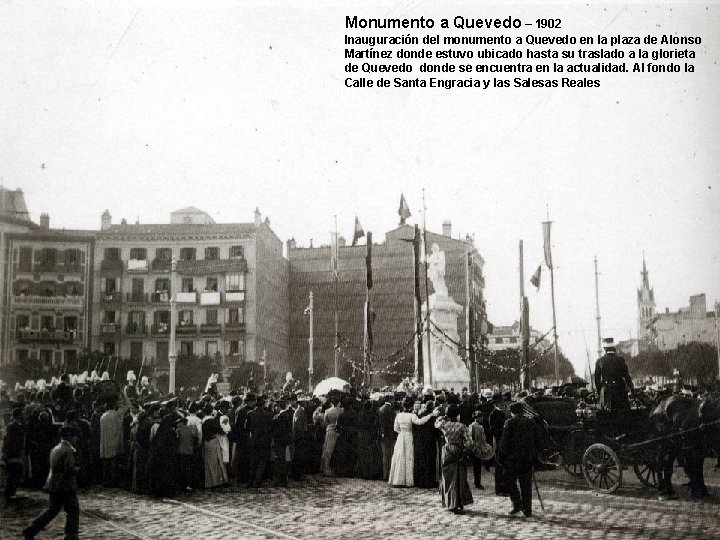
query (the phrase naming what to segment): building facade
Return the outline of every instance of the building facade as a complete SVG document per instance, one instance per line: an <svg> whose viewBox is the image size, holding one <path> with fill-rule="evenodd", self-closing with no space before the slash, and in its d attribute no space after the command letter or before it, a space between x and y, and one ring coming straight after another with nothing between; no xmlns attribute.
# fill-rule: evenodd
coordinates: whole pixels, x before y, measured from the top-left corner
<svg viewBox="0 0 720 540"><path fill-rule="evenodd" d="M93 255L93 235L85 231L49 230L49 217L43 214L39 228L30 232L18 232L7 235L7 293L5 297L5 321L3 329L3 357L8 361L24 362L32 358L40 360L47 368L65 365L75 368L73 363L90 344L90 312L92 295Z"/></svg>
<svg viewBox="0 0 720 540"><path fill-rule="evenodd" d="M318 381L335 373L335 311L338 315L338 333L341 337L338 358L338 376L346 379L361 367L364 336L364 305L366 298L366 245L348 246L341 237L338 250L339 270L337 282L331 264L331 246L299 248L292 239L288 244L287 255L290 266L290 349L295 353L292 361L293 373L306 381L309 358L309 318L306 312L311 291L313 294L313 338L314 380ZM403 376L413 376L415 320L413 228L407 224L386 233L384 242L372 245L372 288L370 294L373 317L373 370L380 371L394 363L391 369L374 377L374 386L392 382ZM469 327L471 343L484 339L487 329L484 294L483 259L474 246L472 239L458 240L451 237L450 222L445 222L443 234L427 232L428 247L436 242L445 253L446 265L446 282L450 296L464 308L464 315L458 319L458 329L463 347L467 347ZM425 280L421 277L421 301L426 302L427 293ZM432 284L428 282L429 292L433 293ZM420 274L424 277L424 264Z"/></svg>
<svg viewBox="0 0 720 540"><path fill-rule="evenodd" d="M638 351L653 349L664 351L674 349L680 345L692 342L710 343L717 346L719 337L718 322L720 307L716 301L714 310L708 311L706 295L702 293L690 297L688 306L680 308L677 312L671 312L667 307L664 312L656 312L654 292L649 283L649 275L644 258L643 265L641 287L637 292L638 318Z"/></svg>
<svg viewBox="0 0 720 540"><path fill-rule="evenodd" d="M488 336L488 343L487 347L492 351L511 349L520 349L522 343L522 339L519 321L515 321L511 326L493 326L491 332ZM537 350L541 353L551 348L552 344L544 335L531 327L529 334L531 347L537 343Z"/></svg>
<svg viewBox="0 0 720 540"><path fill-rule="evenodd" d="M144 361L162 367L167 366L171 317L170 300L173 290L177 293L176 353L221 358L225 367L230 370L245 361L259 361L263 355L284 365L288 356L287 264L282 255L282 243L256 210L254 222L216 224L208 214L192 207L171 213L170 224L113 224L107 210L101 218L101 229L96 235L92 348L110 355ZM175 282L171 284L171 264L173 259L178 260Z"/></svg>

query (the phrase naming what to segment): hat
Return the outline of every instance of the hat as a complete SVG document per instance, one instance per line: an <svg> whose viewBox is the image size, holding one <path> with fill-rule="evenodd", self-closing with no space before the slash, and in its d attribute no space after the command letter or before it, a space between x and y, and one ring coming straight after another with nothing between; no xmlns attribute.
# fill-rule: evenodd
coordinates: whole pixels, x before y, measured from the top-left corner
<svg viewBox="0 0 720 540"><path fill-rule="evenodd" d="M97 370L92 370L91 374L90 375L90 380L93 382L95 382L99 380L99 376L98 375Z"/></svg>
<svg viewBox="0 0 720 540"><path fill-rule="evenodd" d="M103 381L109 380L110 379L108 371L104 371L102 374L101 379Z"/></svg>
<svg viewBox="0 0 720 540"><path fill-rule="evenodd" d="M137 380L134 370L130 370L127 372L127 376L126 378L129 383L133 383Z"/></svg>
<svg viewBox="0 0 720 540"><path fill-rule="evenodd" d="M614 350L617 346L616 342L615 342L614 338L610 337L611 338L603 338L602 343L603 341L603 345L602 345L605 350Z"/></svg>
<svg viewBox="0 0 720 540"><path fill-rule="evenodd" d="M524 410L524 405L520 402L514 402L510 405L509 409L511 413L516 414L522 414Z"/></svg>
<svg viewBox="0 0 720 540"><path fill-rule="evenodd" d="M41 391L45 391L47 384L45 380L46 379L39 379L37 382L37 390L43 392Z"/></svg>
<svg viewBox="0 0 720 540"><path fill-rule="evenodd" d="M493 391L490 389L486 388L481 390L481 396L487 398L492 398L493 394Z"/></svg>
<svg viewBox="0 0 720 540"><path fill-rule="evenodd" d="M85 371L79 375L77 379L77 384L86 384L87 380L87 371Z"/></svg>
<svg viewBox="0 0 720 540"><path fill-rule="evenodd" d="M142 376L141 380L141 384L144 386L145 386L149 385L149 381L147 376Z"/></svg>

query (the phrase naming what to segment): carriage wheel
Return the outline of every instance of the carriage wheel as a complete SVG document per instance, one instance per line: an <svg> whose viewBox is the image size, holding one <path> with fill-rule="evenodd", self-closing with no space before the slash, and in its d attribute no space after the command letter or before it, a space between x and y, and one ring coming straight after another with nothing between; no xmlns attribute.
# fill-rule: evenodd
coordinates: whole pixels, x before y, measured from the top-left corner
<svg viewBox="0 0 720 540"><path fill-rule="evenodd" d="M617 455L611 448L604 444L600 443L595 443L585 451L582 462L582 469L586 480L592 489L598 493L609 494L615 492L620 486L622 482L622 467L619 459Z"/></svg>
<svg viewBox="0 0 720 540"><path fill-rule="evenodd" d="M562 465L566 472L568 472L571 476L575 477L579 477L583 476L583 470L582 463L577 462L573 463L569 463L563 462Z"/></svg>
<svg viewBox="0 0 720 540"><path fill-rule="evenodd" d="M635 464L633 467L635 474L642 484L648 487L657 488L658 484L657 476L657 472L654 464L646 463L639 464Z"/></svg>

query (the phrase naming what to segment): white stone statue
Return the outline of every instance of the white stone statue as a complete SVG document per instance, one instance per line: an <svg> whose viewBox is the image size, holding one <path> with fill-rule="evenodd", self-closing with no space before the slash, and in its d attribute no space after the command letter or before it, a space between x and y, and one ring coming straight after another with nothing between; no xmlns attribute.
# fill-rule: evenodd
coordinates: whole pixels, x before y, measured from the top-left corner
<svg viewBox="0 0 720 540"><path fill-rule="evenodd" d="M435 293L439 296L448 296L448 291L445 281L445 255L443 251L441 251L437 243L433 243L431 248L432 252L427 258L429 274Z"/></svg>

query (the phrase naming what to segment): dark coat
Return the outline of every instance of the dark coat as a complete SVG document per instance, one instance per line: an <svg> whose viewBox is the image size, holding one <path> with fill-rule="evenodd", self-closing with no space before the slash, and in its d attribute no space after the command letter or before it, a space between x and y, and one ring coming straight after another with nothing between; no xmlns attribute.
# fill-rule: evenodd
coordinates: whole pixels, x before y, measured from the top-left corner
<svg viewBox="0 0 720 540"><path fill-rule="evenodd" d="M380 435L383 440L394 440L397 435L394 430L394 422L396 414L391 404L385 403L378 411Z"/></svg>
<svg viewBox="0 0 720 540"><path fill-rule="evenodd" d="M536 425L533 421L523 416L513 416L505 422L503 432L496 453L497 461L507 466L518 465L531 466L537 461L538 442Z"/></svg>
<svg viewBox="0 0 720 540"><path fill-rule="evenodd" d="M249 433L251 447L270 447L272 442L272 432L273 416L268 410L263 407L258 407L248 413L245 425L246 429Z"/></svg>
<svg viewBox="0 0 720 540"><path fill-rule="evenodd" d="M610 410L627 409L631 408L628 400L627 392L633 390L633 384L625 361L622 357L611 351L597 360L595 371L595 383L600 396L600 405L605 408Z"/></svg>

